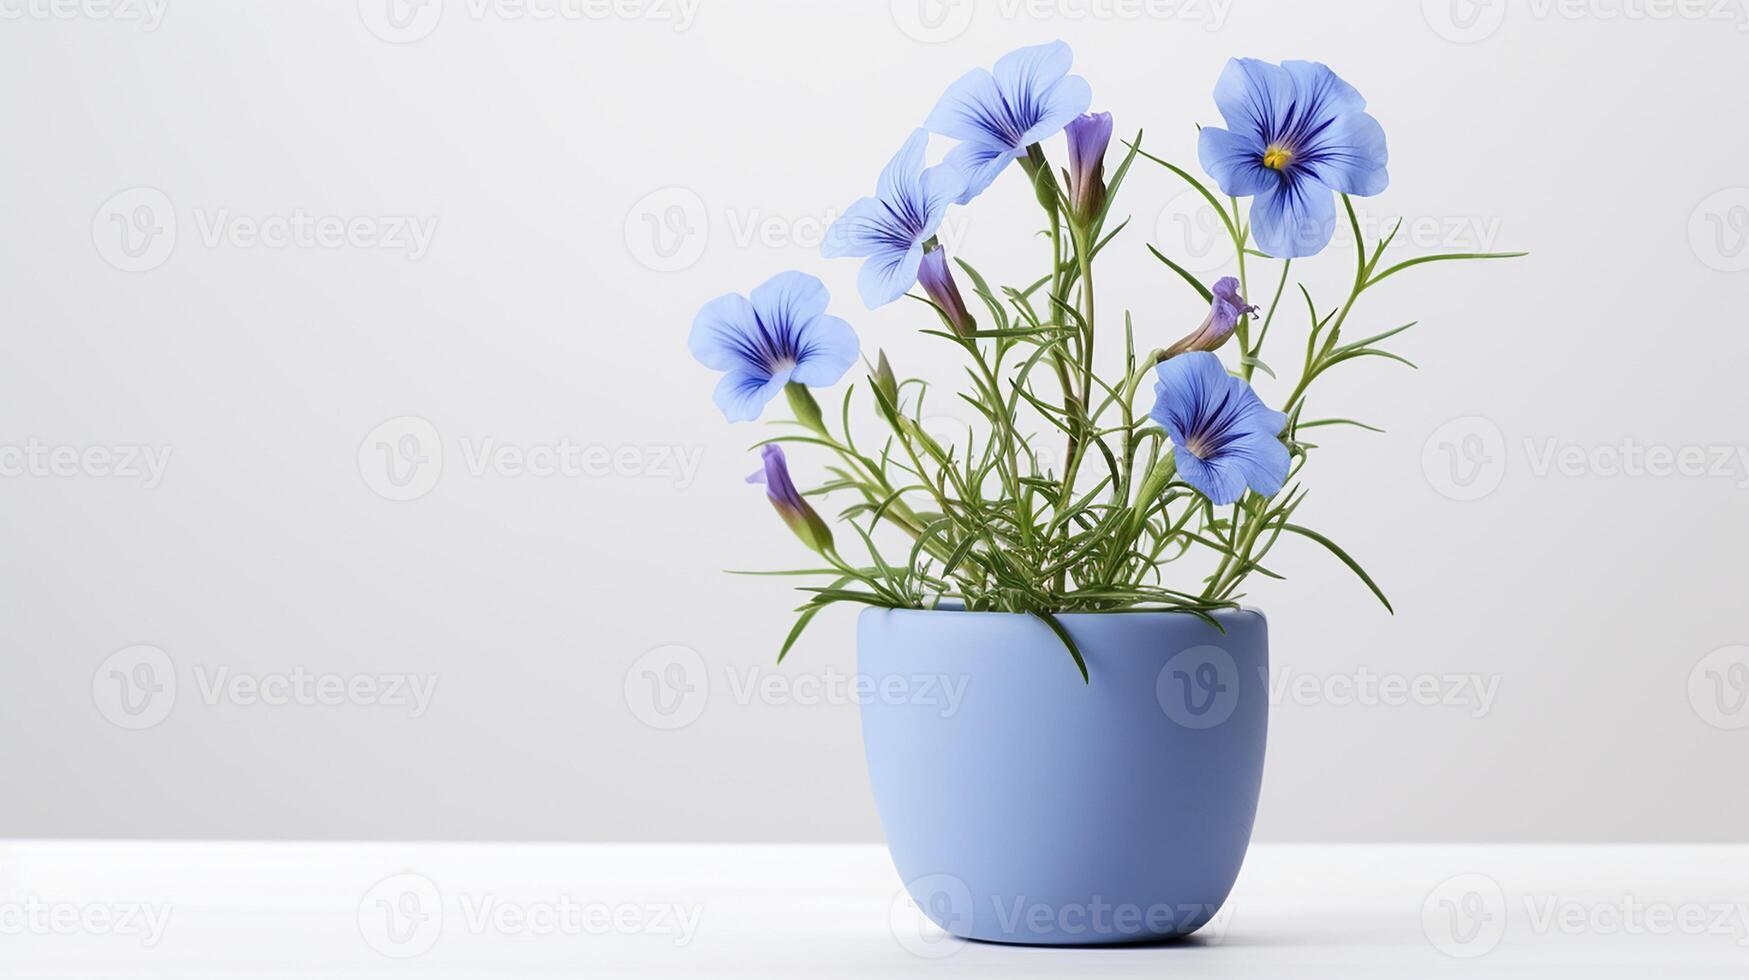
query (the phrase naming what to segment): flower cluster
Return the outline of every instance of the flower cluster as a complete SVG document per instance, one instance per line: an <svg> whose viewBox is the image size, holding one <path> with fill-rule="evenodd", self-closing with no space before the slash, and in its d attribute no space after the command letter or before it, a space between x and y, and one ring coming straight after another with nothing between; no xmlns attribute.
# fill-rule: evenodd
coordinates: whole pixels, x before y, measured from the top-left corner
<svg viewBox="0 0 1749 980"><path fill-rule="evenodd" d="M1380 268L1390 236L1368 246L1348 199L1382 192L1388 183L1385 135L1357 90L1320 63L1233 59L1214 86L1214 104L1226 126L1200 128L1196 153L1221 196L1191 173L1142 149L1139 131L1108 173L1114 118L1091 109L1092 88L1071 70L1071 49L1059 41L1015 51L954 81L877 177L872 194L852 202L827 232L821 255L862 259L857 292L870 310L909 295L933 309L932 333L957 346L969 362L969 389L960 394L984 428L949 446L919 424L926 383L897 375L883 353L869 369L868 390L886 434L878 450L859 445L849 421L854 386L845 392L841 426L831 426L811 391L837 384L858 360L860 342L847 322L831 314L821 280L797 271L783 272L749 292L715 298L698 311L689 342L696 360L722 374L715 401L731 422L755 420L782 391L799 430L761 442L762 465L754 475L796 537L828 563L828 584L812 588L779 659L816 612L835 601L927 608L947 598L971 610L1026 611L1054 625L1056 612L1148 606L1199 614L1235 604L1250 572L1276 577L1261 561L1283 535L1306 538L1330 550L1384 601L1372 579L1330 539L1296 522L1309 429L1355 422L1305 417L1309 384L1335 365L1367 356L1403 360L1378 345L1413 324L1345 342L1343 330L1362 293L1403 269L1436 260L1501 257L1493 254L1426 255ZM1235 273L1206 285L1169 256L1148 247L1207 307L1200 324L1180 336L1150 311L1125 317L1123 370L1105 379L1096 372L1094 260L1128 223L1106 228L1116 194L1137 159L1157 164L1202 194L1232 235ZM996 289L964 259L949 257L936 235L949 211L989 192L1013 163L1045 215L1049 268L1029 286ZM1265 341L1280 310L1293 260L1319 254L1333 238L1339 199L1355 232L1358 271L1348 298L1323 313L1302 286L1310 320L1298 382L1273 409L1252 385ZM810 445L835 457L829 481L806 493L796 488L781 443ZM847 496L841 517L869 552L866 565L844 559L810 497ZM1281 260L1272 301L1264 308L1245 299L1248 260ZM1162 569L1196 555L1205 561L1177 587L1166 584ZM908 561L884 557L877 537L891 531L907 542ZM1054 170L1043 145L1063 133L1068 166ZM1153 408L1138 413L1135 398L1152 375ZM937 163L929 164L931 136L954 141ZM1036 430L1056 434L1065 449L1053 456ZM962 274L982 309L976 318L959 283ZM1135 341L1179 336L1138 355ZM1231 368L1219 354L1232 340Z"/></svg>

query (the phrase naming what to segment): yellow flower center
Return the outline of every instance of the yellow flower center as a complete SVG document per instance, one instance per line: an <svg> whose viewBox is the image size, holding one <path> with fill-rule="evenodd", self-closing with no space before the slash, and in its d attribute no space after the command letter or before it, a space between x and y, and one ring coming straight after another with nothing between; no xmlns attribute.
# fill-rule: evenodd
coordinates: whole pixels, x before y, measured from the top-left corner
<svg viewBox="0 0 1749 980"><path fill-rule="evenodd" d="M1281 170L1292 160L1292 153L1287 148L1277 145L1272 145L1267 148L1262 161L1264 166L1271 169Z"/></svg>

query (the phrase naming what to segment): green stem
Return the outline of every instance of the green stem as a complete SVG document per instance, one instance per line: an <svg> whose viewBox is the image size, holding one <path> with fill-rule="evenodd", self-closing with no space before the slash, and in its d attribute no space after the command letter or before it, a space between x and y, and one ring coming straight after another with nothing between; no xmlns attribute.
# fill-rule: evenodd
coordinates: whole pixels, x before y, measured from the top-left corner
<svg viewBox="0 0 1749 980"><path fill-rule="evenodd" d="M1292 259L1283 260L1282 272L1259 333L1256 345L1250 355L1253 360L1260 358L1261 352L1283 294L1291 265ZM1247 363L1242 365L1245 379L1249 382L1254 364Z"/></svg>
<svg viewBox="0 0 1749 980"><path fill-rule="evenodd" d="M1249 291L1246 267L1245 241L1248 237L1248 228L1240 222L1237 198L1229 198L1233 213L1233 220L1229 227L1233 232L1233 241L1235 246L1240 285L1240 296L1249 297ZM1249 335L1250 318L1248 314L1239 316L1235 331L1241 359L1240 371L1243 379L1249 383L1252 375L1252 366L1247 362L1250 356Z"/></svg>

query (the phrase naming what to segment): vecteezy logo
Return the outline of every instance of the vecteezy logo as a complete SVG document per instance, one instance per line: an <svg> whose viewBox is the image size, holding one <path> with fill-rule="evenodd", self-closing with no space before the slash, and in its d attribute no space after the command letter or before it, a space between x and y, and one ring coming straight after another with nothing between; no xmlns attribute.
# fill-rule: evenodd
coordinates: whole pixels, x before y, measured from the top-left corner
<svg viewBox="0 0 1749 980"><path fill-rule="evenodd" d="M1434 32L1444 39L1456 43L1474 43L1488 38L1500 28L1506 16L1506 0L1422 0L1422 10L1424 18Z"/></svg>
<svg viewBox="0 0 1749 980"><path fill-rule="evenodd" d="M697 720L705 708L709 693L709 677L703 658L693 649L680 645L666 645L647 651L636 659L627 670L624 680L624 695L628 706L634 715L650 727L660 730L672 730L684 727Z"/></svg>
<svg viewBox="0 0 1749 980"><path fill-rule="evenodd" d="M358 448L358 466L365 483L378 495L392 501L409 501L425 496L435 487L442 473L443 454L440 436L432 422L417 416L401 416L383 422L368 433Z"/></svg>
<svg viewBox="0 0 1749 980"><path fill-rule="evenodd" d="M125 272L143 272L157 268L169 259L175 247L177 224L172 202L163 191L150 187L134 187L114 194L98 208L92 223L92 239L99 255L112 266Z"/></svg>
<svg viewBox="0 0 1749 980"><path fill-rule="evenodd" d="M891 0L891 14L895 23L904 34L915 40L926 43L939 43L951 40L963 34L972 21L975 8L975 0Z"/></svg>
<svg viewBox="0 0 1749 980"><path fill-rule="evenodd" d="M1164 205L1156 218L1154 240L1161 252L1190 271L1206 273L1219 270L1235 259L1231 237L1221 216L1195 188L1188 188L1172 198Z"/></svg>
<svg viewBox="0 0 1749 980"><path fill-rule="evenodd" d="M653 271L662 272L678 271L692 266L703 254L709 238L709 223L705 202L696 192L684 187L673 186L659 189L646 195L633 205L625 218L624 237L628 250L638 262Z"/></svg>
<svg viewBox="0 0 1749 980"><path fill-rule="evenodd" d="M1697 714L1708 724L1723 730L1738 730L1749 728L1749 646L1728 646L1712 652L1698 662L1689 675L1688 692L1691 705Z"/></svg>
<svg viewBox="0 0 1749 980"><path fill-rule="evenodd" d="M174 665L167 653L156 646L138 644L116 651L99 664L92 677L92 696L98 711L112 723L127 730L141 730L155 726L167 718L174 706L177 694L177 680Z"/></svg>
<svg viewBox="0 0 1749 980"><path fill-rule="evenodd" d="M1212 728L1226 722L1236 709L1240 693L1239 671L1233 658L1223 649L1209 644L1182 650L1165 663L1156 678L1156 698L1165 714L1182 727L1197 730Z"/></svg>
<svg viewBox="0 0 1749 980"><path fill-rule="evenodd" d="M442 14L442 0L358 0L359 15L368 30L379 39L396 44L412 43L429 36L439 24Z"/></svg>
<svg viewBox="0 0 1749 980"><path fill-rule="evenodd" d="M383 879L365 893L357 908L357 923L361 935L368 946L383 956L399 959L416 957L430 950L442 935L443 913L441 896L434 882L426 876L415 873L402 873Z"/></svg>
<svg viewBox="0 0 1749 980"><path fill-rule="evenodd" d="M956 933L969 930L972 924L973 902L969 888L964 881L950 874L934 874L915 879L895 894L889 909L889 926L900 946L915 955L926 958L943 958L959 951L966 943Z"/></svg>
<svg viewBox="0 0 1749 980"><path fill-rule="evenodd" d="M1439 884L1425 898L1422 911L1423 930L1430 943L1448 956L1465 959L1483 956L1500 944L1506 930L1506 898L1499 883L1487 875L1471 873L1457 875Z"/></svg>
<svg viewBox="0 0 1749 980"><path fill-rule="evenodd" d="M1504 434L1491 420L1478 416L1469 416L1451 420L1434 431L1424 445L1422 455L1423 472L1430 486L1447 498L1459 501L1477 500L1493 492L1501 483L1507 467Z"/></svg>
<svg viewBox="0 0 1749 980"><path fill-rule="evenodd" d="M1722 272L1738 272L1749 269L1749 187L1732 187L1715 192L1700 202L1691 214L1688 227L1689 241L1694 254L1708 267Z"/></svg>

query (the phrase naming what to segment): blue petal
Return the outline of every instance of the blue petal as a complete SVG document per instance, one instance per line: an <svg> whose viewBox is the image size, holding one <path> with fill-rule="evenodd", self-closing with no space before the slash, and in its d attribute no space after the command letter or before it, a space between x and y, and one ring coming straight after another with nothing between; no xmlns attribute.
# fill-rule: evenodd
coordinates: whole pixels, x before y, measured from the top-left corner
<svg viewBox="0 0 1749 980"><path fill-rule="evenodd" d="M1296 138L1291 139L1296 165L1309 171L1322 183L1342 192L1366 196L1381 192L1389 182L1385 169L1388 157L1383 130L1375 119L1365 113L1366 101L1356 89L1320 62L1288 61L1281 66L1293 80L1296 96Z"/></svg>
<svg viewBox="0 0 1749 980"><path fill-rule="evenodd" d="M1235 469L1251 489L1263 496L1270 496L1280 490L1285 481L1292 457L1280 436L1287 423L1287 415L1266 406L1244 382L1236 378L1232 381L1243 388L1238 400L1239 407L1230 420L1229 425L1234 438L1222 449L1220 462Z"/></svg>
<svg viewBox="0 0 1749 980"><path fill-rule="evenodd" d="M1011 145L1023 147L1052 136L1090 107L1092 90L1084 78L1066 76L1072 61L1072 52L1067 44L1059 40L1010 52L996 63L993 76L1010 118L1023 128Z"/></svg>
<svg viewBox="0 0 1749 980"><path fill-rule="evenodd" d="M1257 59L1229 59L1218 80L1214 92L1214 100L1231 132L1261 147L1266 146L1294 106L1295 92L1292 76L1283 68Z"/></svg>
<svg viewBox="0 0 1749 980"><path fill-rule="evenodd" d="M1253 393L1253 398L1247 402L1247 407L1241 423L1247 426L1255 433L1275 438L1280 436L1287 424L1289 418L1285 413L1269 408Z"/></svg>
<svg viewBox="0 0 1749 980"><path fill-rule="evenodd" d="M1260 250L1275 258L1295 258L1317 254L1331 241L1335 224L1335 208L1332 191L1304 174L1296 178L1284 179L1254 198L1250 212L1253 238Z"/></svg>
<svg viewBox="0 0 1749 980"><path fill-rule="evenodd" d="M1072 51L1065 42L1058 40L1049 43L1021 48L1002 56L995 64L993 75L998 88L1011 107L1021 107L1030 103L1033 96L1054 84L1066 75L1072 62Z"/></svg>
<svg viewBox="0 0 1749 980"><path fill-rule="evenodd" d="M919 242L902 251L894 249L871 256L863 264L858 277L859 292L866 306L871 309L885 305L903 296L916 283L924 249Z"/></svg>
<svg viewBox="0 0 1749 980"><path fill-rule="evenodd" d="M1247 485L1243 473L1223 459L1217 459L1211 462L1202 460L1187 451L1179 451L1174 455L1178 477L1199 491L1217 506L1225 506L1236 502L1245 492Z"/></svg>
<svg viewBox="0 0 1749 980"><path fill-rule="evenodd" d="M1383 129L1373 117L1362 111L1338 116L1323 130L1319 137L1299 152L1295 164L1327 186L1351 195L1369 196L1381 193L1388 184L1387 160L1388 154Z"/></svg>
<svg viewBox="0 0 1749 980"><path fill-rule="evenodd" d="M829 295L823 283L812 275L793 270L777 274L751 291L749 298L761 325L772 339L775 349L780 353L794 353L798 348L799 333L806 324L823 314L829 302Z"/></svg>
<svg viewBox="0 0 1749 980"><path fill-rule="evenodd" d="M1036 95L1037 107L1036 120L1019 141L1023 146L1042 141L1065 129L1069 122L1088 111L1092 98L1091 87L1085 79L1079 76L1071 76L1062 79L1045 91Z"/></svg>
<svg viewBox="0 0 1749 980"><path fill-rule="evenodd" d="M929 237L939 227L947 208L963 191L963 177L951 167L922 168L928 136L927 130L917 129L883 171L878 182L877 197L858 200L828 228L820 250L828 258L848 255L882 257L889 265L913 245Z"/></svg>
<svg viewBox="0 0 1749 980"><path fill-rule="evenodd" d="M753 305L740 294L726 294L705 304L696 315L688 340L690 352L703 365L714 370L727 371L743 368L763 368L763 359L760 355L759 328Z"/></svg>
<svg viewBox="0 0 1749 980"><path fill-rule="evenodd" d="M850 324L841 318L829 316L819 316L802 329L796 366L791 375L791 380L812 387L825 387L837 383L856 361L860 352L859 339Z"/></svg>
<svg viewBox="0 0 1749 980"><path fill-rule="evenodd" d="M953 204L965 193L966 182L964 174L956 167L945 164L926 169L921 175L919 195L925 219L922 227L916 237L918 241L924 241L936 233L945 216L948 207Z"/></svg>
<svg viewBox="0 0 1749 980"><path fill-rule="evenodd" d="M890 240L897 231L890 211L875 197L864 197L855 202L829 226L823 238L820 251L823 258L857 257L870 255L889 247Z"/></svg>
<svg viewBox="0 0 1749 980"><path fill-rule="evenodd" d="M1175 445L1184 446L1196 435L1196 427L1205 407L1217 403L1231 377L1215 354L1204 352L1194 352L1171 358L1159 364L1156 369L1156 404L1149 414L1165 428Z"/></svg>
<svg viewBox="0 0 1749 980"><path fill-rule="evenodd" d="M965 188L954 203L964 205L988 188L1008 165L1024 152L1024 148L1009 148L969 141L956 145L946 156L944 165L958 171Z"/></svg>
<svg viewBox="0 0 1749 980"><path fill-rule="evenodd" d="M1301 107L1300 115L1312 119L1327 119L1348 113L1365 111L1366 101L1357 90L1322 63L1299 60L1289 60L1282 63L1281 68L1292 80L1296 103Z"/></svg>
<svg viewBox="0 0 1749 980"><path fill-rule="evenodd" d="M1203 170L1212 176L1223 193L1235 197L1252 196L1260 193L1279 182L1281 176L1262 165L1262 158L1266 148L1252 139L1218 127L1205 127L1199 132L1198 153Z"/></svg>
<svg viewBox="0 0 1749 980"><path fill-rule="evenodd" d="M715 389L714 400L729 422L753 421L759 417L765 405L781 391L790 378L790 371L786 369L773 374L753 369L737 369L726 374Z"/></svg>
<svg viewBox="0 0 1749 980"><path fill-rule="evenodd" d="M1237 476L1237 482L1264 497L1272 496L1281 490L1290 467L1291 457L1289 450L1279 439L1279 429L1276 435L1265 435L1254 433L1228 446L1220 455L1215 466ZM1218 504L1232 502L1242 495L1242 490L1230 499L1213 501Z"/></svg>
<svg viewBox="0 0 1749 980"><path fill-rule="evenodd" d="M1014 150L1054 134L1087 109L1091 101L1091 88L1080 77L1065 77L1073 57L1068 45L1058 41L1012 51L997 62L994 74L977 68L952 83L923 123L928 130L961 140Z"/></svg>
<svg viewBox="0 0 1749 980"><path fill-rule="evenodd" d="M991 110L1002 106L1002 96L994 77L985 69L973 69L949 86L925 120L924 129L955 139L1006 146L1010 145L1009 134L1004 133L999 116L991 116Z"/></svg>
<svg viewBox="0 0 1749 980"><path fill-rule="evenodd" d="M877 182L876 196L884 202L896 203L910 199L919 185L928 138L928 130L920 128L912 132L900 149L884 168Z"/></svg>

